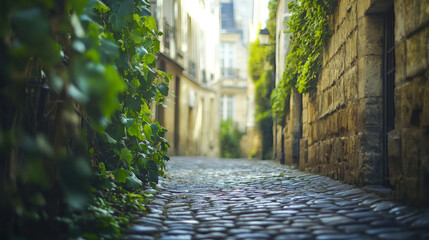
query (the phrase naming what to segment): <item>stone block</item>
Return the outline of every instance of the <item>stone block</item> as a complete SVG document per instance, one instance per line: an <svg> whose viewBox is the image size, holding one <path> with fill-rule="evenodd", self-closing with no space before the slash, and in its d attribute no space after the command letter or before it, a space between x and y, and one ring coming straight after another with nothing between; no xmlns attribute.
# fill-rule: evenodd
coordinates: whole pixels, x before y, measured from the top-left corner
<svg viewBox="0 0 429 240"><path fill-rule="evenodd" d="M358 78L358 69L356 65L355 65L349 69L345 73L343 78L344 84L345 94L345 98L347 101L354 100L358 98L358 84L357 86Z"/></svg>
<svg viewBox="0 0 429 240"><path fill-rule="evenodd" d="M337 117L338 125L338 131L341 136L342 136L346 135L348 128L348 121L347 110L340 110L338 113L338 119Z"/></svg>
<svg viewBox="0 0 429 240"><path fill-rule="evenodd" d="M324 108L324 112L323 110L322 115L324 115L333 110L333 88L329 88L323 95L323 96L324 105L323 103Z"/></svg>
<svg viewBox="0 0 429 240"><path fill-rule="evenodd" d="M332 72L329 84L330 86L334 84L334 82L336 82L344 72L345 68L345 54L346 50L344 49L346 48L343 44L337 53L333 58L332 60L333 62L333 72Z"/></svg>
<svg viewBox="0 0 429 240"><path fill-rule="evenodd" d="M338 117L339 116L338 112L335 112L333 116L332 114L331 121L331 133L335 135L338 135L339 134Z"/></svg>
<svg viewBox="0 0 429 240"><path fill-rule="evenodd" d="M405 38L406 35L405 30L406 22L405 20L407 12L406 11L406 7L407 1L400 0L396 0L394 5L395 21L395 42L397 43L402 42Z"/></svg>
<svg viewBox="0 0 429 240"><path fill-rule="evenodd" d="M307 123L303 123L302 128L302 136L305 138L310 137L308 136L309 132L309 124Z"/></svg>
<svg viewBox="0 0 429 240"><path fill-rule="evenodd" d="M318 102L314 100L312 101L310 101L308 105L309 122L313 122L317 119L317 115L319 102ZM317 97L316 98L317 100Z"/></svg>
<svg viewBox="0 0 429 240"><path fill-rule="evenodd" d="M333 144L331 158L331 162L333 162L337 164L341 162L344 162L344 151L343 153L344 147L344 143L342 139L343 138L336 138L333 140Z"/></svg>
<svg viewBox="0 0 429 240"><path fill-rule="evenodd" d="M426 1L404 0L405 4L404 3L405 11L405 17L402 21L406 20L405 21L405 34L408 35L415 31L417 29L421 26L424 20L425 17L427 21L427 16L429 13L423 13L427 11L426 8L420 8L425 6L421 6L423 5L428 5Z"/></svg>
<svg viewBox="0 0 429 240"><path fill-rule="evenodd" d="M423 198L424 192L425 191L427 191L427 189L423 189L423 184L420 184L421 182L420 176L411 176L413 177L408 177L404 180L406 180L406 191L407 201L415 205L420 205L425 204L427 207L427 202L425 203Z"/></svg>
<svg viewBox="0 0 429 240"><path fill-rule="evenodd" d="M323 131L323 126L322 121L323 121L322 119L315 122L315 123L313 139L315 142L319 141L321 137L322 137L324 132Z"/></svg>
<svg viewBox="0 0 429 240"><path fill-rule="evenodd" d="M429 22L429 0L421 0L420 3L420 8L419 6L420 12L420 25L424 25Z"/></svg>
<svg viewBox="0 0 429 240"><path fill-rule="evenodd" d="M357 3L355 2L351 2L353 3L350 3L347 9L347 13L346 18L344 22L345 30L346 31L345 33L347 37L357 28L357 15L356 8Z"/></svg>
<svg viewBox="0 0 429 240"><path fill-rule="evenodd" d="M319 93L316 98L317 100L316 105L317 103L318 108L316 109L318 109L317 114L315 117L317 119L322 115L324 114L326 110L325 108L324 97L324 93Z"/></svg>
<svg viewBox="0 0 429 240"><path fill-rule="evenodd" d="M336 109L337 109L345 105L345 98L344 81L342 80L343 78L341 80L337 82L338 83L334 86L333 95L333 108Z"/></svg>
<svg viewBox="0 0 429 240"><path fill-rule="evenodd" d="M421 87L422 82L420 76L407 83L399 87L396 92L396 96L398 97L398 101L394 102L399 104L399 113L395 113L397 114L396 120L397 118L399 121L399 125L401 128L416 127L420 127L422 122L424 121L423 107L424 93L425 89Z"/></svg>
<svg viewBox="0 0 429 240"><path fill-rule="evenodd" d="M350 162L350 168L354 170L355 171L359 170L361 165L359 159L359 147L358 136L356 135L351 135L348 139L347 149L346 153Z"/></svg>
<svg viewBox="0 0 429 240"><path fill-rule="evenodd" d="M428 63L427 59L428 39L428 29L417 32L419 33L414 34L406 40L406 50L407 54L406 61L406 77L412 77L423 72L427 70Z"/></svg>
<svg viewBox="0 0 429 240"><path fill-rule="evenodd" d="M317 129L316 131L315 123L311 123L313 124L309 124L309 132L310 136L309 137L308 142L310 145L317 141Z"/></svg>
<svg viewBox="0 0 429 240"><path fill-rule="evenodd" d="M383 93L383 89L382 70L383 65L382 58L378 56L366 56L359 59L358 62L358 70L359 68L358 77L358 90L359 98L377 97L381 97Z"/></svg>
<svg viewBox="0 0 429 240"><path fill-rule="evenodd" d="M287 165L291 165L293 164L292 153L292 140L289 135L288 137L285 138L284 143L284 152L285 164Z"/></svg>
<svg viewBox="0 0 429 240"><path fill-rule="evenodd" d="M383 55L383 42L382 40L383 36L383 32L384 22L382 16L370 15L372 16L367 16L359 19L358 22L357 35L358 33L358 59L369 55Z"/></svg>
<svg viewBox="0 0 429 240"><path fill-rule="evenodd" d="M365 115L365 123L367 126L370 125L376 125L381 126L383 121L383 115L382 117L383 111L382 99L381 97L379 98L373 98L366 100Z"/></svg>
<svg viewBox="0 0 429 240"><path fill-rule="evenodd" d="M403 128L402 131L402 154L403 168L404 176L409 177L418 175L420 169L419 154L419 149L420 129L413 129Z"/></svg>
<svg viewBox="0 0 429 240"><path fill-rule="evenodd" d="M313 167L318 163L316 162L317 156L317 152L318 144L308 145L308 165L312 167Z"/></svg>
<svg viewBox="0 0 429 240"><path fill-rule="evenodd" d="M365 17L366 15L366 13L371 6L373 0L359 0L359 4L357 4L357 17L360 18Z"/></svg>
<svg viewBox="0 0 429 240"><path fill-rule="evenodd" d="M308 108L304 108L303 106L302 111L302 123L307 123L309 119L308 118Z"/></svg>
<svg viewBox="0 0 429 240"><path fill-rule="evenodd" d="M309 93L304 93L302 96L303 105L303 109L308 108L309 100Z"/></svg>
<svg viewBox="0 0 429 240"><path fill-rule="evenodd" d="M429 80L426 80L426 83L424 89L421 90L424 91L423 96L423 111L422 115L421 126L424 128L429 129ZM428 77L429 79L429 76Z"/></svg>
<svg viewBox="0 0 429 240"><path fill-rule="evenodd" d="M397 86L399 85L406 80L406 68L407 60L406 49L406 45L405 41L403 41L399 43L398 42L395 48L395 75L395 85Z"/></svg>
<svg viewBox="0 0 429 240"><path fill-rule="evenodd" d="M302 138L300 141L300 162L299 166L300 170L304 170L306 167L308 163L308 142L306 138Z"/></svg>
<svg viewBox="0 0 429 240"><path fill-rule="evenodd" d="M358 120L358 103L352 102L354 103L349 103L347 107L347 128L349 132L353 132L358 130L357 122Z"/></svg>
<svg viewBox="0 0 429 240"><path fill-rule="evenodd" d="M341 23L346 19L351 12L356 12L356 8L355 10L356 5L356 3L355 5L356 0L345 0L343 1L339 1L338 4L339 15L338 16L338 22Z"/></svg>
<svg viewBox="0 0 429 240"><path fill-rule="evenodd" d="M336 53L341 49L339 48L343 47L346 42L347 36L347 31L346 26L344 22L343 22L339 24L337 28L335 42L334 41L335 49L335 53Z"/></svg>
<svg viewBox="0 0 429 240"><path fill-rule="evenodd" d="M346 54L345 67L348 68L356 61L357 57L357 31L355 30L353 30L347 39L346 46Z"/></svg>
<svg viewBox="0 0 429 240"><path fill-rule="evenodd" d="M393 130L389 132L388 137L388 157L389 177L390 183L395 187L403 176L402 155L401 131L397 130Z"/></svg>

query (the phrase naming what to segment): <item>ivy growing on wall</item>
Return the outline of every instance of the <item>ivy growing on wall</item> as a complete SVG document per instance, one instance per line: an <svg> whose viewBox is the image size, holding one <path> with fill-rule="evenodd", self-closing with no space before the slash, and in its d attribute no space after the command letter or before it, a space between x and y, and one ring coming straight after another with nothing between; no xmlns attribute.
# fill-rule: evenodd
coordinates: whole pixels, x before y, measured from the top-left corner
<svg viewBox="0 0 429 240"><path fill-rule="evenodd" d="M275 67L276 18L276 12L278 0L270 0L268 4L269 17L266 22L266 27L269 33L269 40L267 46L260 45L259 38L249 44L249 59L248 64L249 74L255 85L255 119L259 130L261 134L261 159L272 159L273 133L272 129L273 123L273 119L270 101L270 97L275 84L275 80L273 74Z"/></svg>
<svg viewBox="0 0 429 240"><path fill-rule="evenodd" d="M152 121L150 106L161 103L169 91L167 86L170 76L156 69L157 58L155 54L159 52L158 32L155 19L150 16L148 0L1 0L0 6L0 154L2 159L0 163L0 205L1 239L120 239L121 230L134 212L144 210L144 205L151 193L143 189L158 182L158 177L163 174L164 162L169 159L167 155L168 143L164 137L166 129Z"/></svg>
<svg viewBox="0 0 429 240"><path fill-rule="evenodd" d="M289 100L290 93L293 88L300 93L305 93L315 88L322 65L322 56L323 50L331 34L329 27L329 17L332 13L336 4L334 0L294 0L287 5L292 16L287 23L288 28L286 32L290 34L290 51L286 58L286 65L282 80L273 92L271 97L271 101L273 112L279 119L283 119Z"/></svg>

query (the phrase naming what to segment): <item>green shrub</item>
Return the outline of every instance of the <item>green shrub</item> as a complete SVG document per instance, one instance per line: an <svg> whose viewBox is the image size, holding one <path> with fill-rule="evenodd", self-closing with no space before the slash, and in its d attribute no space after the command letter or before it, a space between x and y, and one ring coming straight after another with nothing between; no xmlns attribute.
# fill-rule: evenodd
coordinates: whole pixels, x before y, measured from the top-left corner
<svg viewBox="0 0 429 240"><path fill-rule="evenodd" d="M221 135L220 139L221 157L226 158L239 158L241 155L240 145L240 141L242 136L242 134L238 129L236 125L231 121L233 120L227 119L229 120L222 121L221 124L221 129L220 131Z"/></svg>

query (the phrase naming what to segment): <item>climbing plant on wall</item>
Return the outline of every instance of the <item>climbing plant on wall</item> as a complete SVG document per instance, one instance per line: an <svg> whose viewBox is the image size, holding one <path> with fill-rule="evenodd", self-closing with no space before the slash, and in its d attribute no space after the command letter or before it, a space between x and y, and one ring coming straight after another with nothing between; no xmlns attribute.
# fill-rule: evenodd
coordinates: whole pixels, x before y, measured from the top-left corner
<svg viewBox="0 0 429 240"><path fill-rule="evenodd" d="M144 204L150 193L144 190L144 186L153 185L163 173L164 161L168 160L167 151L168 143L164 137L166 129L151 120L150 105L161 104L169 90L167 86L170 76L156 69L156 54L159 50L158 32L155 19L150 16L149 3L145 0L58 0L2 0L0 4L0 143L1 164L0 206L2 227L0 233L0 239L63 239L74 238L97 239L120 238L121 229L135 210L144 210Z"/></svg>
<svg viewBox="0 0 429 240"><path fill-rule="evenodd" d="M294 88L300 93L307 92L315 88L322 64L322 56L323 50L331 34L329 28L329 17L332 13L336 4L334 0L294 0L287 5L292 16L287 23L287 31L290 35L290 45L291 49L286 59L286 65L282 80L273 92L271 99L274 114L282 120L286 110L286 107L291 90Z"/></svg>
<svg viewBox="0 0 429 240"><path fill-rule="evenodd" d="M257 126L262 136L262 140L261 157L264 159L272 159L273 132L272 129L273 123L272 112L270 102L270 96L275 84L274 85L275 80L273 76L273 72L275 67L275 50L276 16L276 10L278 2L277 0L270 0L268 5L269 13L269 17L267 21L267 28L269 32L269 41L267 46L260 46L259 39L249 44L249 74L255 84L255 115Z"/></svg>

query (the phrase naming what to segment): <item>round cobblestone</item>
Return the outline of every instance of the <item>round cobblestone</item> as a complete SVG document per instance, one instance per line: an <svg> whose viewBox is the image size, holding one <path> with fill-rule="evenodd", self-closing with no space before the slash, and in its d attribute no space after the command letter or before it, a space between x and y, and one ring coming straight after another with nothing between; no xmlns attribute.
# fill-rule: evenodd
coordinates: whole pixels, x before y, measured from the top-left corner
<svg viewBox="0 0 429 240"><path fill-rule="evenodd" d="M135 221L129 229L124 239L294 239L424 239L429 236L428 224L429 220L429 212L410 208L391 200L386 200L373 193L369 193L362 189L343 184L323 176L309 174L271 161L261 161L242 159L221 159L197 157L174 157L167 165L167 177L160 180L157 198L147 206L149 214Z"/></svg>

